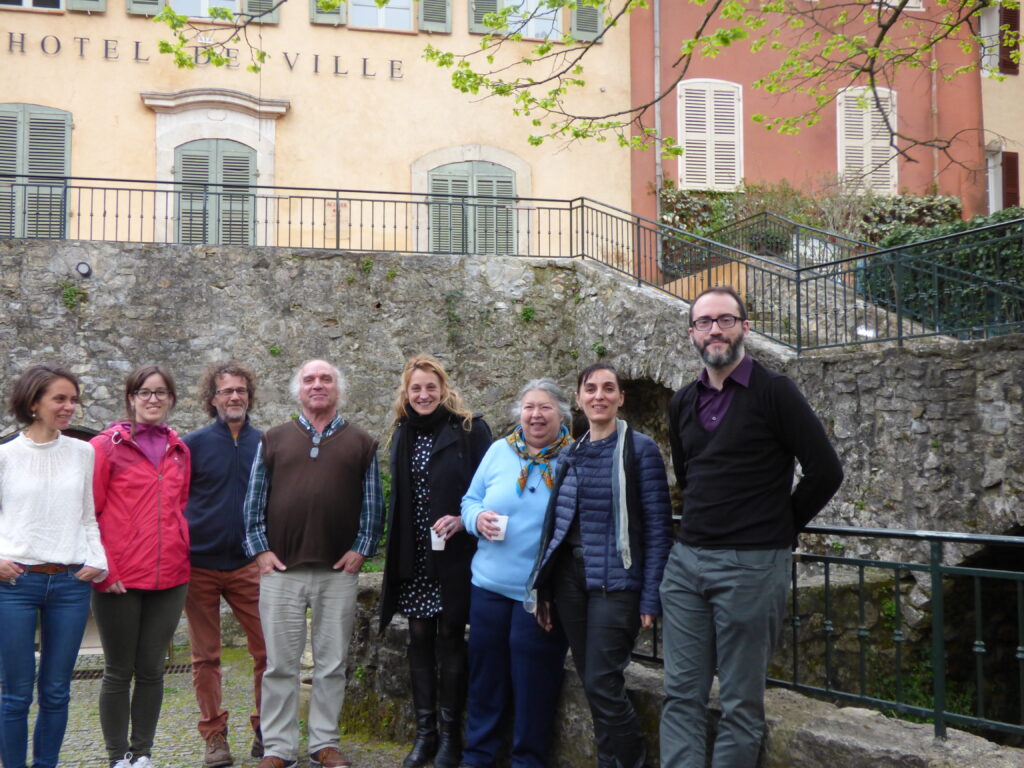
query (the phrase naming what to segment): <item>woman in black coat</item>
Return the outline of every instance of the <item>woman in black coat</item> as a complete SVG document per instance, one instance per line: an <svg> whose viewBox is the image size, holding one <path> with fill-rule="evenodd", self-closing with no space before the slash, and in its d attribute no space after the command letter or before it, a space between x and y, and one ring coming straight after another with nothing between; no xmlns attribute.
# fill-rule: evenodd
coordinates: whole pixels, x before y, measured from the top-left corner
<svg viewBox="0 0 1024 768"><path fill-rule="evenodd" d="M387 555L381 603L380 629L382 633L398 610L409 622L408 655L417 728L414 746L403 762L404 768L421 768L433 759L435 768L457 768L461 755L461 721L465 700L467 665L465 631L468 618L471 562L477 541L463 530L460 512L461 499L493 438L486 422L463 407L459 394L449 387L448 376L440 362L429 355L416 355L406 363L396 398L390 456L392 485L388 524ZM437 725L438 699L440 704L440 736Z"/></svg>

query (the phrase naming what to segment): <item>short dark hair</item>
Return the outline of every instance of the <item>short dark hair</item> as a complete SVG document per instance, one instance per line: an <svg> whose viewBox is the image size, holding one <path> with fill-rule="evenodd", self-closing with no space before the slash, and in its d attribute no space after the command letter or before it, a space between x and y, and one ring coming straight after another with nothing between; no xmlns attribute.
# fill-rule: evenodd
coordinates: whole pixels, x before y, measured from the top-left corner
<svg viewBox="0 0 1024 768"><path fill-rule="evenodd" d="M577 380L577 392L579 392L584 384L599 370L605 370L611 372L615 379L617 387L621 390L622 384L616 369L611 364L602 362L596 362L583 369L579 374Z"/></svg>
<svg viewBox="0 0 1024 768"><path fill-rule="evenodd" d="M722 285L709 288L703 291L690 303L689 316L689 321L692 325L694 319L693 314L693 308L700 299L709 294L718 294L727 295L733 298L737 303L740 313L740 320L747 320L747 309L744 301L737 291L731 286L727 285Z"/></svg>
<svg viewBox="0 0 1024 768"><path fill-rule="evenodd" d="M20 424L30 424L34 419L33 411L36 404L45 394L50 385L56 380L65 379L72 383L76 390L76 394L80 395L80 384L76 376L65 368L46 364L34 364L22 373L13 386L8 405L8 411Z"/></svg>
<svg viewBox="0 0 1024 768"><path fill-rule="evenodd" d="M163 378L171 400L171 407L176 406L176 389L173 377L167 369L157 364L139 366L126 378L124 400L128 419L134 423L135 413L130 399L135 393L151 375L158 374Z"/></svg>
<svg viewBox="0 0 1024 768"><path fill-rule="evenodd" d="M219 414L211 402L216 395L217 383L217 377L225 375L231 375L240 377L244 379L249 392L248 401L248 407L251 411L256 401L256 382L255 375L251 368L244 364L234 360L212 362L205 370L199 386L199 400L208 416L214 418Z"/></svg>

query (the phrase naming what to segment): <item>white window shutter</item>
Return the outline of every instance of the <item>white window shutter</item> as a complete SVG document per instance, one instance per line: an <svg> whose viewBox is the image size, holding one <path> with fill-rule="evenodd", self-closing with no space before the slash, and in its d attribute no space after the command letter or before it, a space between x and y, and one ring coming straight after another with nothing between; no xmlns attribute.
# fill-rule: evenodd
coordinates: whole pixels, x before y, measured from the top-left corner
<svg viewBox="0 0 1024 768"><path fill-rule="evenodd" d="M678 90L679 132L681 145L684 151L679 163L679 186L685 189L710 189L730 191L735 189L742 179L742 90L739 84L713 80L682 81Z"/></svg>
<svg viewBox="0 0 1024 768"><path fill-rule="evenodd" d="M837 98L837 108L839 116L839 171L846 185L853 191L869 191L879 194L890 195L896 193L898 181L896 160L884 114L888 115L889 121L895 129L896 111L896 93L887 89L878 89L878 99L885 113L880 112L869 89L856 87L842 90Z"/></svg>

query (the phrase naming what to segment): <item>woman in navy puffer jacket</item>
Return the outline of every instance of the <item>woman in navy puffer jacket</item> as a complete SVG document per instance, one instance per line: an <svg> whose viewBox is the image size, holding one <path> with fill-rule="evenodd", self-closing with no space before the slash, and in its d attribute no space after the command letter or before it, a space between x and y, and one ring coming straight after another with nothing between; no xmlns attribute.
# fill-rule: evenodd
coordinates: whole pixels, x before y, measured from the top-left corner
<svg viewBox="0 0 1024 768"><path fill-rule="evenodd" d="M631 429L617 414L625 399L614 367L599 362L581 371L575 399L590 423L588 433L570 448L560 466L547 514L533 585L537 590L537 617L542 626L548 621L551 601L557 606L592 713L600 767L638 768L646 762L645 742L636 714L626 694L624 675L640 626L649 627L661 609L658 589L671 544L671 512L665 466L654 440Z"/></svg>

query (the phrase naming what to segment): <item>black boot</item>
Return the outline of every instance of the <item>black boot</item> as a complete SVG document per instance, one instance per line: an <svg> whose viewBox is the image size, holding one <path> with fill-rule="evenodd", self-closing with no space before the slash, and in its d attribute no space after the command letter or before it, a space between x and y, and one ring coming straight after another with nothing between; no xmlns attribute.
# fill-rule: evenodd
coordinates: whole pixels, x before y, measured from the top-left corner
<svg viewBox="0 0 1024 768"><path fill-rule="evenodd" d="M465 705L467 677L465 652L452 654L443 659L441 668L439 721L440 739L434 762L434 768L457 768L461 765L462 745L462 716Z"/></svg>
<svg viewBox="0 0 1024 768"><path fill-rule="evenodd" d="M436 725L436 670L433 666L419 667L410 665L410 673L414 705L417 723L417 729L413 747L403 762L403 768L422 768L431 761L438 749L438 735Z"/></svg>

